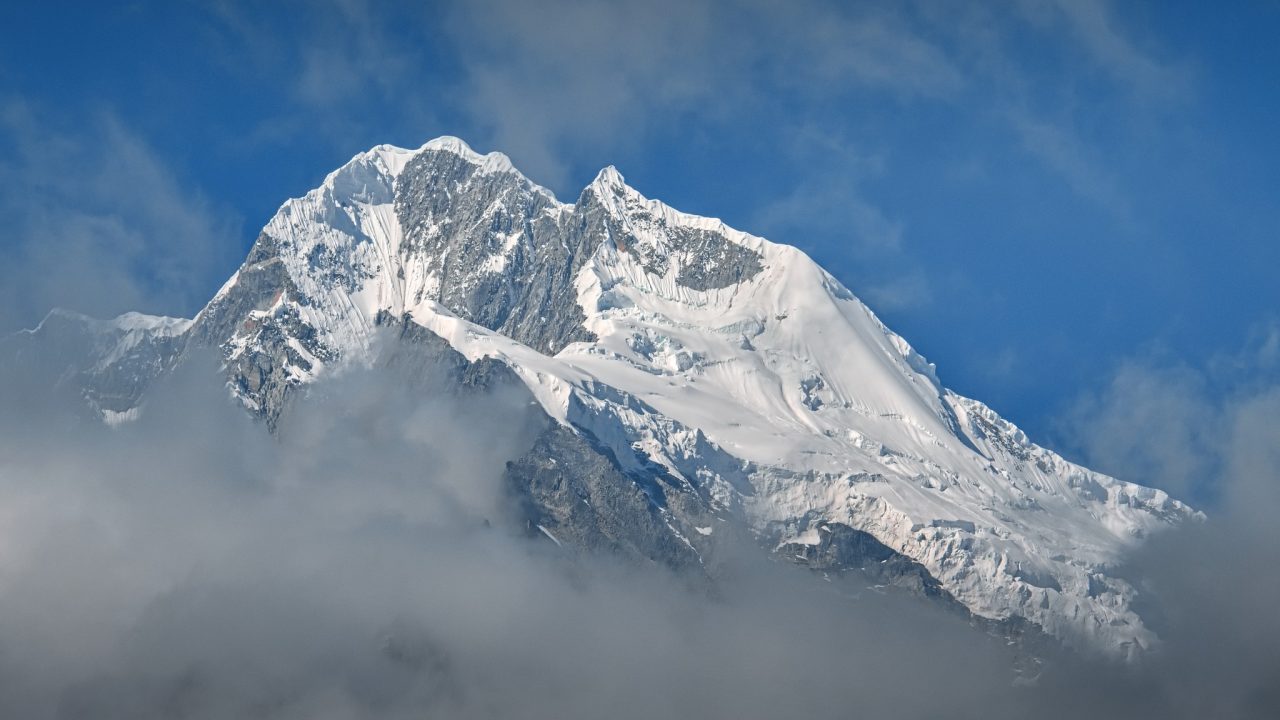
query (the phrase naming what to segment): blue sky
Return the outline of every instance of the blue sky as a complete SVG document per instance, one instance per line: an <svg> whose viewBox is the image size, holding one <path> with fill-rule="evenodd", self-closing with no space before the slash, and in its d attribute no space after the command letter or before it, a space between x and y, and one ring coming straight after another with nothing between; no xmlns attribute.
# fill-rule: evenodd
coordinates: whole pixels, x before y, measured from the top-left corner
<svg viewBox="0 0 1280 720"><path fill-rule="evenodd" d="M1114 438L1140 421L1174 423L1167 436L1196 436L1206 408L1275 373L1280 359L1280 200L1280 3L1261 0L1228 4L1085 0L1014 0L986 3L652 2L627 5L568 2L373 3L356 0L307 2L5 3L0 9L0 207L7 220L0 237L0 331L33 325L54 304L107 316L127 309L190 316L232 272L260 228L285 198L300 195L356 152L382 142L414 147L441 133L461 136L479 150L503 150L530 177L571 200L603 165L615 164L638 190L671 204L807 250L938 365L944 383L990 404L1038 438L1114 472L1143 475L1142 454ZM1170 408L1148 402L1155 395L1184 401Z"/></svg>

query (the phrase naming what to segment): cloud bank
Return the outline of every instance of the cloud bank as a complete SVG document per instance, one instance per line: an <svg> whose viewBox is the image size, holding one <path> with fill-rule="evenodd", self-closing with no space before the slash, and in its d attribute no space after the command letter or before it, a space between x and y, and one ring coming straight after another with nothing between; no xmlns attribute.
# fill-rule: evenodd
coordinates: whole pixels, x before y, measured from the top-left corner
<svg viewBox="0 0 1280 720"><path fill-rule="evenodd" d="M984 638L946 613L906 598L883 598L856 584L829 586L801 570L743 558L733 576L713 590L660 568L625 565L606 557L576 556L511 524L502 478L505 462L532 443L527 396L497 393L459 402L447 389L388 371L353 373L294 406L276 438L231 403L212 363L193 365L155 391L138 421L114 428L66 421L58 409L5 408L0 470L0 710L24 717L334 717L527 717L564 718L681 716L738 718L845 712L855 705L873 716L936 714L955 703L975 707L1008 690L1013 674L1000 642ZM937 692L923 697L900 675L909 668Z"/></svg>
<svg viewBox="0 0 1280 720"><path fill-rule="evenodd" d="M746 546L713 585L605 557L568 552L513 523L503 476L506 461L522 453L540 426L523 393L500 391L463 399L433 379L385 368L336 377L293 406L274 437L231 402L212 360L191 363L153 392L139 420L116 428L69 420L64 408L2 405L0 422L0 712L26 718L392 718L434 715L462 718L792 717L797 716L1047 718L1111 716L1264 717L1274 710L1280 627L1272 611L1279 587L1269 573L1279 538L1267 510L1278 499L1274 468L1280 460L1280 391L1272 389L1239 404L1226 435L1225 504L1205 525L1155 538L1128 570L1149 592L1149 610L1166 643L1141 666L1125 668L1071 656L1039 657L1040 670L1016 674L1010 649L922 599L871 592L856 574L823 580L808 571L764 559Z"/></svg>

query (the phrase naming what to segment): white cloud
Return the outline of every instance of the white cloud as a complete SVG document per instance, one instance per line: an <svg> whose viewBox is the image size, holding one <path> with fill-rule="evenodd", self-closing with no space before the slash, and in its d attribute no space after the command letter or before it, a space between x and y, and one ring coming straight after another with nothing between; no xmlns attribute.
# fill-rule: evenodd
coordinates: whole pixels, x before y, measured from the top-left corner
<svg viewBox="0 0 1280 720"><path fill-rule="evenodd" d="M1021 142L1022 148L1060 178L1077 196L1086 199L1107 210L1120 222L1133 223L1133 215L1126 192L1097 149L1083 139L1071 128L1069 119L1056 121L1035 117L1027 108L1018 108L1008 114L1010 124Z"/></svg>
<svg viewBox="0 0 1280 720"><path fill-rule="evenodd" d="M1270 447L1253 448L1241 438L1260 439L1264 434L1280 431L1280 414L1266 419L1261 409L1269 407L1280 388L1280 332L1276 323L1264 323L1255 327L1241 350L1213 355L1201 368L1157 354L1127 360L1119 366L1105 387L1082 397L1061 425L1069 442L1081 451L1086 464L1121 478L1165 489L1180 497L1216 502L1230 499L1230 493L1272 476L1262 463L1253 462L1254 472L1239 472L1239 465L1259 452L1271 452ZM1223 484L1223 477L1231 478L1230 488Z"/></svg>
<svg viewBox="0 0 1280 720"><path fill-rule="evenodd" d="M1123 28L1117 18L1117 6L1107 0L1020 0L1020 5L1028 17L1049 28L1060 22L1067 28L1093 63L1121 83L1140 100L1166 101L1179 98L1190 92L1190 71L1185 65L1160 58L1140 47L1129 28Z"/></svg>
<svg viewBox="0 0 1280 720"><path fill-rule="evenodd" d="M194 312L216 288L211 278L230 273L241 250L238 220L183 183L159 155L109 111L70 124L42 108L13 97L0 106L0 182L8 189L0 199L0 211L5 215L10 256L0 272L0 294L4 307L0 327L29 326L53 306L67 307L96 315L110 315L132 309L174 314Z"/></svg>
<svg viewBox="0 0 1280 720"><path fill-rule="evenodd" d="M965 80L943 51L909 29L897 13L835 7L819 2L779 3L675 2L615 4L563 0L536 4L493 0L459 5L450 22L465 74L459 88L463 107L496 147L503 148L534 176L554 185L564 180L567 162L584 156L617 155L641 142L649 130L690 118L713 123L730 120L773 102L778 89L799 93L805 103L821 102L859 88L907 97L953 95Z"/></svg>

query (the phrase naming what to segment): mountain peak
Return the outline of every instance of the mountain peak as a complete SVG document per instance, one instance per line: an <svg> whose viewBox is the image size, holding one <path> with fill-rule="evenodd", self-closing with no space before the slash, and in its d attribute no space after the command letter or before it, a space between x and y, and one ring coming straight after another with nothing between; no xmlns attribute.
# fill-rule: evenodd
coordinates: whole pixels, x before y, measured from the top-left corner
<svg viewBox="0 0 1280 720"><path fill-rule="evenodd" d="M603 190L626 187L625 179L614 165L608 165L600 170L594 180L590 183L590 187L599 188Z"/></svg>
<svg viewBox="0 0 1280 720"><path fill-rule="evenodd" d="M356 154L346 163L328 175L325 184L332 187L334 179L364 169L374 169L386 174L390 178L395 178L402 172L406 164L414 158L429 152L441 152L458 157L488 173L501 172L512 173L525 177L515 168L508 155L496 151L482 154L474 150L467 142L455 136L445 135L428 141L415 150L388 144L380 144Z"/></svg>
<svg viewBox="0 0 1280 720"><path fill-rule="evenodd" d="M684 214L629 187L614 166L602 168L575 205L566 205L519 173L503 153L478 154L460 139L446 135L413 150L383 145L356 156L303 198L288 201L267 224L244 264L189 327L184 322L136 317L118 322L140 331L104 350L102 407L124 413L141 396L143 381L120 391L118 377L152 377L177 355L171 332L222 350L232 389L251 411L273 424L292 393L352 363L370 362L376 328L391 318L435 334L472 362L486 357L505 364L527 385L548 416L606 449L627 474L655 483L647 492L682 547L701 532L680 519L681 506L740 525L790 557L824 554L843 528L864 534L928 572L946 592L978 616L998 620L1019 616L1057 637L1125 654L1156 641L1131 606L1137 590L1111 572L1123 550L1151 532L1195 514L1168 496L1077 467L1036 444L985 406L944 389L930 365L804 252L732 229L715 219Z"/></svg>
<svg viewBox="0 0 1280 720"><path fill-rule="evenodd" d="M482 173L503 172L512 173L525 177L515 167L508 156L502 152L494 151L484 154L479 153L472 149L470 145L460 138L448 135L444 135L433 139L424 144L418 151L420 153L430 151L446 152L459 156L471 163L480 166Z"/></svg>

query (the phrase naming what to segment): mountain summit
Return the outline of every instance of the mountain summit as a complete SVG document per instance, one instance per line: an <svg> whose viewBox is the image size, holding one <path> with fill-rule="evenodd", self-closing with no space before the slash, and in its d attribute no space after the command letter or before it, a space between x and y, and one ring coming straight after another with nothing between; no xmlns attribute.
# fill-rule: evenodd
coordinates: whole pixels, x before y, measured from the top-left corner
<svg viewBox="0 0 1280 720"><path fill-rule="evenodd" d="M134 314L103 322L58 313L9 344L74 347L83 359L72 376L93 410L112 423L137 415L150 381L168 372L195 348L218 348L235 397L273 429L285 424L291 396L347 369L377 362L374 340L381 326L466 373L500 375L526 388L549 420L534 447L508 469L511 483L526 495L530 526L559 541L601 546L681 566L709 568L718 537L744 533L781 556L830 572L857 567L961 606L983 621L1042 632L1072 646L1132 657L1158 641L1133 609L1136 590L1113 571L1125 552L1153 531L1197 514L1164 493L1092 472L1040 447L986 406L943 388L932 366L805 253L644 198L609 166L569 205L523 176L502 153L478 154L457 138L443 137L411 150L382 145L358 155L303 197L287 201L264 228L243 264L193 321L151 319Z"/></svg>

